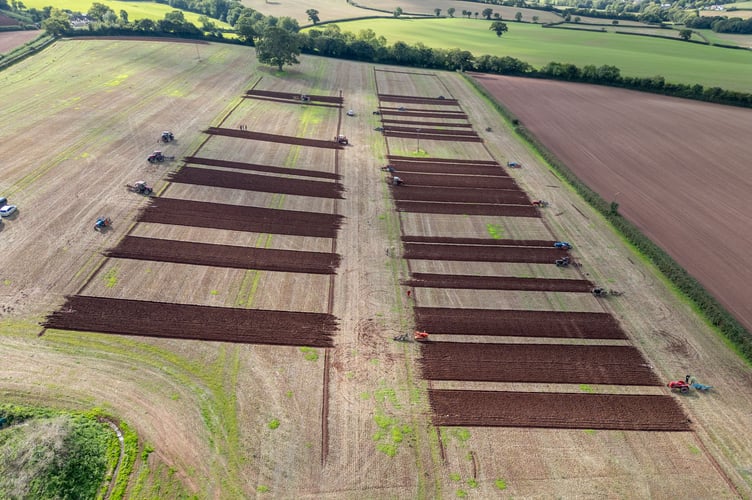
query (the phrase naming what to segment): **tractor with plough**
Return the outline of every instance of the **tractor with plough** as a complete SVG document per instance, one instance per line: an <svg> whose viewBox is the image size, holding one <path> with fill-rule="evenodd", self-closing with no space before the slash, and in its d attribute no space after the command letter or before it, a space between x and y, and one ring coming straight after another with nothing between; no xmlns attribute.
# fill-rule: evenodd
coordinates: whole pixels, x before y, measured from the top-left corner
<svg viewBox="0 0 752 500"><path fill-rule="evenodd" d="M667 385L672 391L681 393L685 394L691 392L689 391L693 389L697 391L706 392L713 388L713 386L702 384L696 381L696 379L690 375L687 375L684 380L680 380L670 381Z"/></svg>
<svg viewBox="0 0 752 500"><path fill-rule="evenodd" d="M145 181L137 181L133 184L126 184L126 188L131 192L132 192L148 196L152 195L154 190L151 186L147 185Z"/></svg>
<svg viewBox="0 0 752 500"><path fill-rule="evenodd" d="M148 162L153 163L159 163L163 162L167 160L173 160L176 158L173 156L168 156L164 155L161 151L155 151L147 157Z"/></svg>

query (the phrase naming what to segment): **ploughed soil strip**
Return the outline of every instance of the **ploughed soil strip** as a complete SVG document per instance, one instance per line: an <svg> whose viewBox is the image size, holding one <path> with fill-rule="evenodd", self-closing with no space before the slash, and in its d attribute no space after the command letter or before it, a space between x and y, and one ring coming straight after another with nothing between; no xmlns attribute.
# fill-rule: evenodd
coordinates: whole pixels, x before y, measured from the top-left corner
<svg viewBox="0 0 752 500"><path fill-rule="evenodd" d="M517 246L536 247L542 247L549 248L553 247L554 240L526 240L504 239L482 238L465 238L453 237L431 236L414 236L406 235L401 238L403 242L418 243L456 244L471 245Z"/></svg>
<svg viewBox="0 0 752 500"><path fill-rule="evenodd" d="M608 313L516 310L504 310L422 307L415 307L416 325L420 330L424 330L432 334L457 334L523 337L560 338L614 339L627 339L625 334L614 317Z"/></svg>
<svg viewBox="0 0 752 500"><path fill-rule="evenodd" d="M422 137L425 135L440 135L463 136L470 136L477 137L477 133L473 130L459 130L436 128L428 128L384 125L383 129L387 132L403 132L414 133L418 136Z"/></svg>
<svg viewBox="0 0 752 500"><path fill-rule="evenodd" d="M154 337L261 344L322 347L333 347L333 336L338 326L336 318L331 314L269 310L229 308L75 295L68 297L61 309L49 315L43 324L45 328Z"/></svg>
<svg viewBox="0 0 752 500"><path fill-rule="evenodd" d="M317 274L335 274L340 260L339 255L331 253L267 249L160 239L126 236L117 247L104 253L109 257L199 265L217 267Z"/></svg>
<svg viewBox="0 0 752 500"><path fill-rule="evenodd" d="M343 149L344 146L333 140L329 140L311 139L273 134L250 131L245 131L233 129L217 127L212 127L202 132L213 135L217 135L256 140L267 142L281 143L332 149Z"/></svg>
<svg viewBox="0 0 752 500"><path fill-rule="evenodd" d="M395 200L434 201L433 202L511 204L530 205L531 203L525 192L520 189L468 189L448 187L430 187L404 185L400 186L392 186L392 195ZM311 181L299 181L303 182L313 182Z"/></svg>
<svg viewBox="0 0 752 500"><path fill-rule="evenodd" d="M467 115L463 113L432 112L424 111L402 111L383 108L380 108L380 114L383 116L395 116L397 115L409 118L429 118L467 120Z"/></svg>
<svg viewBox="0 0 752 500"><path fill-rule="evenodd" d="M490 344L447 342L429 342L421 344L421 365L424 378L432 380L584 384L638 385L643 386L662 386L663 382L658 378L637 349L629 346L556 345L544 344Z"/></svg>
<svg viewBox="0 0 752 500"><path fill-rule="evenodd" d="M461 203L446 203L415 201L395 200L397 211L417 213L444 214L477 215L519 217L540 217L540 213L535 207L528 205L483 204Z"/></svg>
<svg viewBox="0 0 752 500"><path fill-rule="evenodd" d="M493 160L473 160L461 159L439 158L417 158L406 156L388 155L387 157L390 162L404 162L428 164L443 164L464 165L483 165L496 167L500 167L499 163Z"/></svg>
<svg viewBox="0 0 752 500"><path fill-rule="evenodd" d="M414 113L418 112L441 113L449 116L458 117L465 115L464 111L460 110L438 110L414 107L408 109L403 106L383 106L379 105L379 110L395 111L395 110L401 113L406 114Z"/></svg>
<svg viewBox="0 0 752 500"><path fill-rule="evenodd" d="M342 104L344 101L343 97L339 96L333 96L315 95L299 93L282 92L263 90L248 90L245 94L249 96L259 96L276 98L297 100L303 102L308 102L300 100L302 95L306 95L310 101Z"/></svg>
<svg viewBox="0 0 752 500"><path fill-rule="evenodd" d="M473 175L482 175L488 177L497 177L512 178L499 166L467 165L443 164L441 163L433 164L393 161L389 163L394 167L396 172L410 172L430 174L450 174Z"/></svg>
<svg viewBox="0 0 752 500"><path fill-rule="evenodd" d="M404 251L403 258L408 259L461 261L474 262L503 262L526 263L542 263L555 264L556 260L568 255L568 250L556 248L524 247L484 246L462 245L428 244L420 243L404 243Z"/></svg>
<svg viewBox="0 0 752 500"><path fill-rule="evenodd" d="M331 108L342 108L342 104L334 104L315 102L302 102L299 100L292 100L284 98L265 97L261 96L248 95L244 95L240 96L246 99L250 99L266 101L278 103L283 103L296 105L297 104L303 104L309 106L313 106Z"/></svg>
<svg viewBox="0 0 752 500"><path fill-rule="evenodd" d="M336 238L343 219L341 215L321 213L273 209L167 198L155 198L140 215L139 222L144 222L251 232L332 238Z"/></svg>
<svg viewBox="0 0 752 500"><path fill-rule="evenodd" d="M408 138L418 138L428 140L449 140L459 142L483 142L483 139L476 135L458 135L431 133L432 134L411 132L400 132L388 130L384 130L383 135L387 137Z"/></svg>
<svg viewBox="0 0 752 500"><path fill-rule="evenodd" d="M404 181L407 186L444 187L490 189L519 190L519 187L514 179L510 177L469 175L437 174L414 173L402 174L400 168L399 177Z"/></svg>
<svg viewBox="0 0 752 500"><path fill-rule="evenodd" d="M442 99L437 97L435 98L424 97L408 96L389 94L378 94L379 101L390 102L417 103L436 105L459 106L457 99L450 99L446 98Z"/></svg>
<svg viewBox="0 0 752 500"><path fill-rule="evenodd" d="M340 175L334 173L311 170L263 165L241 162L222 160L192 156L186 156L183 160L187 163L206 165L246 170L274 173L317 178L337 180L341 179Z"/></svg>
<svg viewBox="0 0 752 500"><path fill-rule="evenodd" d="M422 127L434 127L432 128L444 127L451 128L449 127L460 128L472 128L472 124L468 123L454 123L432 122L401 120L390 119L384 118L386 119L382 119L382 123L386 126L390 124L406 126L413 126L414 129L415 126Z"/></svg>
<svg viewBox="0 0 752 500"><path fill-rule="evenodd" d="M564 279L528 278L493 276L455 275L424 273L412 273L411 279L403 280L404 285L416 287L466 289L503 290L532 291L571 292L590 292L594 285L586 280Z"/></svg>
<svg viewBox="0 0 752 500"><path fill-rule="evenodd" d="M631 395L482 391L448 390L429 389L429 399L433 412L433 423L437 426L483 426L621 430L658 431L690 431L689 422L685 414L673 397L660 395Z"/></svg>
<svg viewBox="0 0 752 500"><path fill-rule="evenodd" d="M223 171L191 167L185 167L167 176L171 182L254 191L326 198L342 199L343 188L341 184L333 182L288 178L228 171Z"/></svg>

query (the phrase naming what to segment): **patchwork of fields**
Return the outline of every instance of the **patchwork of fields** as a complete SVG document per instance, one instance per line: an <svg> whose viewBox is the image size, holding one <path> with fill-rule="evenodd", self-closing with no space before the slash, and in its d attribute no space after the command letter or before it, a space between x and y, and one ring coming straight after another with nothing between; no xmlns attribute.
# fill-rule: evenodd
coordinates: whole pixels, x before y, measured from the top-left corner
<svg viewBox="0 0 752 500"><path fill-rule="evenodd" d="M489 106L456 74L409 70L311 58L281 74L258 65L248 49L210 44L199 46L140 41L65 41L4 72L0 97L16 96L1 129L12 159L1 168L0 187L21 209L0 231L12 266L0 269L2 358L0 393L5 399L81 407L104 406L130 424L155 452L137 463L131 486L145 496L162 494L168 467L186 491L202 497L249 497L264 491L277 496L341 497L496 496L548 497L566 492L580 496L730 496L750 489L742 470L751 458L745 435L752 399L744 367L607 228L516 140ZM717 387L715 392L678 398L663 385L690 372ZM148 199L123 188L140 178L157 188ZM589 291L596 285L618 288L624 296L597 299ZM156 146L177 160L154 165L145 158ZM98 234L91 226L100 214L113 218L112 229ZM173 129L177 142L154 145L163 129ZM428 340L412 341L414 331L428 331ZM573 242L572 249L554 247L557 239ZM350 139L345 147L334 140L341 133ZM531 204L542 197L551 203L547 208Z"/></svg>

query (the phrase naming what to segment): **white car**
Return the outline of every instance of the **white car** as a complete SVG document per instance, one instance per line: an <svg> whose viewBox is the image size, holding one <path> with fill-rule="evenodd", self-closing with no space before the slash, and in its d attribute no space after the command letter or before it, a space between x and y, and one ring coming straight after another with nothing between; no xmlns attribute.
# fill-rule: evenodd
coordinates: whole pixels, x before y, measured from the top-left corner
<svg viewBox="0 0 752 500"><path fill-rule="evenodd" d="M5 205L0 208L0 217L7 217L14 213L17 209L17 206L13 205Z"/></svg>
<svg viewBox="0 0 752 500"><path fill-rule="evenodd" d="M354 110L350 109L351 110L348 110L346 114L349 116L354 116L355 114Z"/></svg>

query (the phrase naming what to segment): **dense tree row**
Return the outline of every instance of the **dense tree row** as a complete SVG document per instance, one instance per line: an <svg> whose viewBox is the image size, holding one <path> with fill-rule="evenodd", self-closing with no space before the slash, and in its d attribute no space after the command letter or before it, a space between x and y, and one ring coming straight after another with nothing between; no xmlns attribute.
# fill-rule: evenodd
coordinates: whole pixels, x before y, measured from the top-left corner
<svg viewBox="0 0 752 500"><path fill-rule="evenodd" d="M752 18L745 19L737 18L730 18L723 16L707 16L705 17L695 17L687 19L685 23L687 28L704 29L710 29L715 32L722 33L752 34Z"/></svg>

